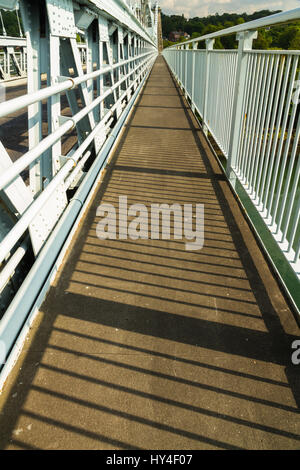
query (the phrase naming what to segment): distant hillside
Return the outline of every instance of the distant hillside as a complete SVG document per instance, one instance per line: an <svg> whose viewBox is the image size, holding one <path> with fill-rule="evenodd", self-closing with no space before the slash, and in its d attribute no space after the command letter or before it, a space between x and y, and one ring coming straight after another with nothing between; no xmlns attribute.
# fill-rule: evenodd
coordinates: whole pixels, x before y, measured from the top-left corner
<svg viewBox="0 0 300 470"><path fill-rule="evenodd" d="M187 32L192 38L207 34L242 23L247 22L281 12L281 10L274 11L262 10L251 14L244 13L240 14L228 13L211 15L207 17L200 18L198 17L187 19L182 15L166 15L162 13L162 25L164 41L164 48L172 43L167 40L171 31L180 31ZM267 29L261 29L258 33L258 39L254 41L254 49L288 49L295 50L300 49L300 21L294 23L285 25L281 25ZM215 40L215 48L224 49L222 48L230 49L238 47L235 39L235 35L226 37ZM203 43L200 47L204 47Z"/></svg>

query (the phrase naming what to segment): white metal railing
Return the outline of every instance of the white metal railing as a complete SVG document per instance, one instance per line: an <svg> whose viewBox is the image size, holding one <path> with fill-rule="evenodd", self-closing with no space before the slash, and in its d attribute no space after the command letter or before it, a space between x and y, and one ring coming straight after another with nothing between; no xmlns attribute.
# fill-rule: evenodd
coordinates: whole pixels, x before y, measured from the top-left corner
<svg viewBox="0 0 300 470"><path fill-rule="evenodd" d="M191 104L192 109L200 116L205 134L209 132L227 159L227 175L234 186L237 178L247 193L293 269L300 278L300 190L299 186L300 170L299 145L300 118L299 107L300 74L300 51L252 50L252 43L257 34L257 28L270 26L300 19L300 8L281 13L223 30L175 45L164 50L163 54L171 70ZM238 50L217 50L213 48L215 38L237 32ZM197 49L199 42L205 40L206 50Z"/></svg>
<svg viewBox="0 0 300 470"><path fill-rule="evenodd" d="M35 102L40 102L46 97L54 96L91 79L105 74L114 69L118 70L126 64L138 62L135 68L121 78L110 88L71 118L66 118L64 123L56 130L43 139L36 147L26 153L0 175L0 190L6 187L26 168L44 154L44 152L59 140L79 122L106 99L110 95L133 75L137 76L132 80L130 88L136 87L153 63L154 55L151 51L129 60L84 76L67 80L61 84L45 90L41 90L30 96L20 97L4 103L0 104L0 118ZM64 192L69 188L78 170L76 167L82 158L84 153L99 131L103 130L114 113L128 95L128 89L126 89L117 101L99 122L95 126L91 132L58 172L52 180L24 213L9 233L0 244L0 265L27 229L34 218L54 192L67 178L68 186L64 185Z"/></svg>

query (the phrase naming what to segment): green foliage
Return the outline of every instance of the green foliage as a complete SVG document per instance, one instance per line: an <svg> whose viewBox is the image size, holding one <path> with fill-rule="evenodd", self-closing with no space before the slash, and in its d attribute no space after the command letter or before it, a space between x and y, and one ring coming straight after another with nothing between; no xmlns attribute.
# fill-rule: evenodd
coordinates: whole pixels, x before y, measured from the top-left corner
<svg viewBox="0 0 300 470"><path fill-rule="evenodd" d="M296 35L292 39L289 45L289 49L292 50L299 50L300 48L300 31L297 31Z"/></svg>
<svg viewBox="0 0 300 470"><path fill-rule="evenodd" d="M279 31L278 36L278 42L279 46L283 49L299 49L300 45L300 25L298 24L292 24L294 25L289 25L281 31Z"/></svg>
<svg viewBox="0 0 300 470"><path fill-rule="evenodd" d="M258 33L258 37L253 43L253 48L255 49L266 50L270 48L272 43L272 37L270 33L269 35L269 31L263 30L259 30Z"/></svg>
<svg viewBox="0 0 300 470"><path fill-rule="evenodd" d="M175 42L172 42L168 40L164 39L163 42L163 48L169 47L175 44Z"/></svg>
<svg viewBox="0 0 300 470"><path fill-rule="evenodd" d="M3 20L5 29L8 36L10 36L19 37L19 28L15 11L7 11L1 10ZM3 35L2 25L0 21L0 34ZM21 23L21 19L20 17L20 21Z"/></svg>
<svg viewBox="0 0 300 470"><path fill-rule="evenodd" d="M167 38L171 31L183 31L189 33L192 39L207 34L267 16L280 12L276 11L262 10L249 15L245 13L239 14L228 13L211 15L207 17L200 18L198 17L187 19L182 15L173 15L169 16L162 13L162 20L163 36ZM290 24L286 24L258 30L258 37L253 44L253 49L282 49L286 50L290 49L295 50L300 49L300 21ZM215 42L214 48L219 49L237 49L236 33L222 38L217 38ZM205 47L205 43L199 43L198 47L201 49ZM167 40L164 47L167 47Z"/></svg>
<svg viewBox="0 0 300 470"><path fill-rule="evenodd" d="M197 31L193 32L191 35L191 39L194 39L200 36L201 36L201 32Z"/></svg>

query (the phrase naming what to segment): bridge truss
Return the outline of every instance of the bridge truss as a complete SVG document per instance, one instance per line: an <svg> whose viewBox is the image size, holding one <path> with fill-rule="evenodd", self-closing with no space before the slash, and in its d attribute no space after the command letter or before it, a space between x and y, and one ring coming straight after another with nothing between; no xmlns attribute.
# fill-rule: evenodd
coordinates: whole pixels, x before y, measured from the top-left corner
<svg viewBox="0 0 300 470"><path fill-rule="evenodd" d="M17 355L18 345L14 343L19 334L24 334L57 265L59 256L89 199L94 184L141 89L157 55L158 3L145 0L21 0L19 4L26 38L28 94L0 103L0 118L22 110L28 111L28 151L14 162L0 141L0 342L5 351L4 357L13 360L12 347ZM75 143L67 153L63 153L63 139L73 134ZM0 1L0 8L15 8L16 2ZM68 102L68 112L62 112L62 98ZM24 171L29 177L24 180Z"/></svg>

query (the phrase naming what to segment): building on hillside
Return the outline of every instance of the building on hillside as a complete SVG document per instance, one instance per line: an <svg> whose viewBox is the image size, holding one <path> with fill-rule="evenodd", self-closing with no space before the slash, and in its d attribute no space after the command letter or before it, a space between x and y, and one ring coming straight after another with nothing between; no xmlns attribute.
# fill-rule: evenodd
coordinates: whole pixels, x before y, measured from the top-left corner
<svg viewBox="0 0 300 470"><path fill-rule="evenodd" d="M169 41L174 42L179 41L181 37L184 37L184 39L189 39L190 37L191 36L187 33L182 31L171 31L169 35Z"/></svg>

